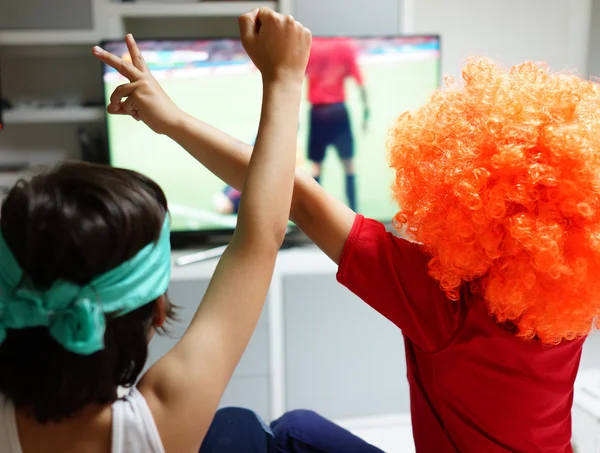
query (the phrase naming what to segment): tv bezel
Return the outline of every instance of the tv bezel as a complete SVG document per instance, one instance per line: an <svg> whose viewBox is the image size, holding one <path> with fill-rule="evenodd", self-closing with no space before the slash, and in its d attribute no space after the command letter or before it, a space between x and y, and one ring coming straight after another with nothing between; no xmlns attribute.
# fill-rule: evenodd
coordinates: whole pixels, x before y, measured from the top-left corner
<svg viewBox="0 0 600 453"><path fill-rule="evenodd" d="M231 228L221 228L219 229L207 229L183 231L179 230L171 231L171 241L174 249L183 249L205 245L220 245L228 243L235 229ZM443 59L442 44L442 38L440 34L412 34L360 35L336 34L324 35L312 35L317 38L346 38L363 40L372 39L422 38L432 38L438 41L439 49L438 89L442 84L442 63ZM155 38L144 38L135 40L139 43L151 41L169 41L174 42L235 40L239 42L240 37L198 37L188 38L180 37L172 38L159 37ZM306 238L298 227L292 223L288 231L286 242L290 244L306 242ZM109 114L105 111L104 120L107 146L106 151L106 164L111 165L110 130L108 118ZM105 107L110 95L106 93L104 80L105 64L101 63L101 72L104 103ZM125 40L105 39L100 42L101 48L106 48L106 44L123 43ZM393 219L373 219L389 225Z"/></svg>
<svg viewBox="0 0 600 453"><path fill-rule="evenodd" d="M3 94L2 85L2 68L0 63L0 133L2 133L5 129L6 125L4 121L4 117L5 103L9 102L5 100L2 95Z"/></svg>

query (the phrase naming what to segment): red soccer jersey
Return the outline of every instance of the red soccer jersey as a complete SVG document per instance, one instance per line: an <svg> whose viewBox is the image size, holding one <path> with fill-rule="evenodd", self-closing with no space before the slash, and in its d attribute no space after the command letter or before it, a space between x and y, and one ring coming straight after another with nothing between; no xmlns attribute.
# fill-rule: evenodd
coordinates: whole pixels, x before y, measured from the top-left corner
<svg viewBox="0 0 600 453"><path fill-rule="evenodd" d="M463 290L460 302L449 301L439 287L439 283L428 275L428 258L418 245L396 237L386 231L380 223L358 216L343 253L337 279L358 296L399 327L404 333L414 439L418 453L510 453L518 452L571 453L571 411L573 399L573 387L580 361L583 339L557 346L545 346L536 341L523 341L516 336L513 329L498 324L489 316L484 301Z"/></svg>
<svg viewBox="0 0 600 453"><path fill-rule="evenodd" d="M314 105L341 103L345 101L345 80L350 77L354 78L358 84L362 85L363 81L357 59L357 53L351 40L346 38L314 38L306 73L308 80L308 94L309 102Z"/></svg>

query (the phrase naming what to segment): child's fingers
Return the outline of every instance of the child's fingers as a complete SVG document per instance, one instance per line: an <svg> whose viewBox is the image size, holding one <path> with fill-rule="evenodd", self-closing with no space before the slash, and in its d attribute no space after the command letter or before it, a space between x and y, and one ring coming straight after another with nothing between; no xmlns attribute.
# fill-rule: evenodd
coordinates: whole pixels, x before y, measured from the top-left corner
<svg viewBox="0 0 600 453"><path fill-rule="evenodd" d="M267 7L262 7L257 10L256 14L256 18L257 22L262 24L271 21L276 21L284 18L284 16Z"/></svg>
<svg viewBox="0 0 600 453"><path fill-rule="evenodd" d="M126 44L134 66L139 70L145 73L150 71L134 39L132 34L128 34L126 37Z"/></svg>
<svg viewBox="0 0 600 453"><path fill-rule="evenodd" d="M132 65L126 62L122 59L106 51L98 46L94 46L93 51L94 55L101 61L110 66L116 70L122 75L132 81L138 80L142 76L142 72Z"/></svg>
<svg viewBox="0 0 600 453"><path fill-rule="evenodd" d="M110 104L116 106L120 105L123 98L127 98L134 92L137 87L136 83L128 83L119 86L116 88L110 97Z"/></svg>
<svg viewBox="0 0 600 453"><path fill-rule="evenodd" d="M114 106L116 105L110 104L107 108L107 112L112 115L130 115L123 109L122 105Z"/></svg>
<svg viewBox="0 0 600 453"><path fill-rule="evenodd" d="M257 34L259 26L259 22L257 22L258 13L259 9L255 9L239 17L239 24L240 34L243 40L247 41L252 39Z"/></svg>
<svg viewBox="0 0 600 453"><path fill-rule="evenodd" d="M122 106L120 106L117 108L110 108L113 106L109 106L108 112L112 115L123 115L130 116L139 121L141 120L138 112L134 110L128 111Z"/></svg>
<svg viewBox="0 0 600 453"><path fill-rule="evenodd" d="M129 98L122 103L122 108L124 112L130 115L139 120L139 116L138 105L134 99L130 98Z"/></svg>

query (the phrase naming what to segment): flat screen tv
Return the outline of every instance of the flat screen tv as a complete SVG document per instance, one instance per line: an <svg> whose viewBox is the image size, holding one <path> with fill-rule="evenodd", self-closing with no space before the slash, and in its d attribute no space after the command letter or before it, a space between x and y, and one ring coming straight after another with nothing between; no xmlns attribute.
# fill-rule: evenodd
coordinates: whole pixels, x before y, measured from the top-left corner
<svg viewBox="0 0 600 453"><path fill-rule="evenodd" d="M440 85L441 59L440 39L436 36L397 36L393 37L315 37L308 68L298 134L298 164L314 175L327 191L344 202L353 204L360 214L382 221L390 221L397 210L390 198L390 187L393 176L386 159L386 133L400 113L420 107ZM145 40L137 42L154 75L174 101L187 112L248 143L253 143L258 127L262 94L260 75L236 39ZM167 137L157 135L144 125L128 117L107 115L109 164L139 171L155 179L166 191L172 216L172 232L177 244L230 235L234 229L240 194L219 180ZM126 80L110 67L104 66L103 73L105 98L108 103L111 92ZM124 42L103 42L106 50L124 57L128 56Z"/></svg>

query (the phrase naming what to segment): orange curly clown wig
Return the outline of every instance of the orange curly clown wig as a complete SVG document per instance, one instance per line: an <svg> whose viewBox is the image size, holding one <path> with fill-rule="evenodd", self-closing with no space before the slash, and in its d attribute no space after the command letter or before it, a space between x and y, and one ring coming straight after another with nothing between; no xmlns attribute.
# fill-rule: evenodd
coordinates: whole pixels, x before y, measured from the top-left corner
<svg viewBox="0 0 600 453"><path fill-rule="evenodd" d="M430 275L437 280L450 299L458 300L460 287L466 282L471 282L470 290L482 295L496 321L516 324L519 336L525 339L539 338L544 344L555 344L587 335L598 322L600 311L600 86L571 75L550 73L542 67L527 63L506 70L490 60L474 57L463 68L463 87L447 79L448 87L435 93L430 102L418 111L401 115L391 131L388 145L390 164L396 173L393 191L401 210L395 218L397 228L402 228L432 256L429 265Z"/></svg>

